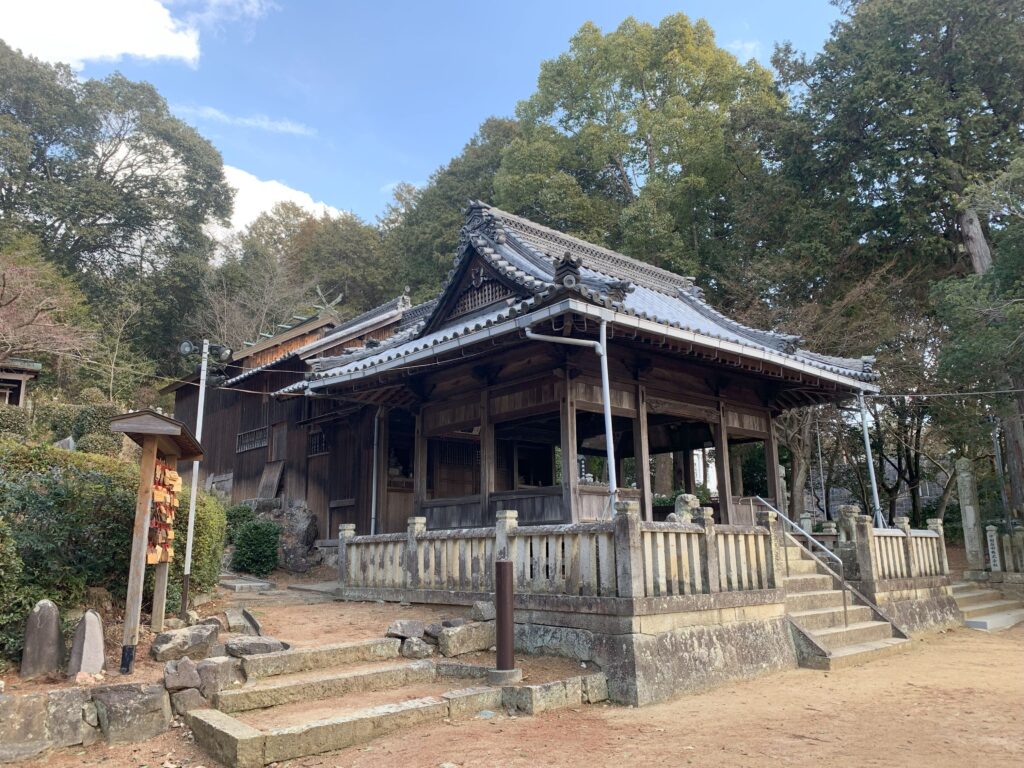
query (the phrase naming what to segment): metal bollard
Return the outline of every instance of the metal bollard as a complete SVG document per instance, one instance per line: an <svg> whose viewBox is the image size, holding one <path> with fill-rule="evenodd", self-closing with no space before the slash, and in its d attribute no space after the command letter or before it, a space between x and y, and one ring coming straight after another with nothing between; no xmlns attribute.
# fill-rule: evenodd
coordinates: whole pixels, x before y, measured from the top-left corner
<svg viewBox="0 0 1024 768"><path fill-rule="evenodd" d="M504 685L521 681L523 671L515 668L514 649L513 571L512 562L508 560L498 560L495 565L496 648L497 652L496 669L488 671L488 682L492 685Z"/></svg>

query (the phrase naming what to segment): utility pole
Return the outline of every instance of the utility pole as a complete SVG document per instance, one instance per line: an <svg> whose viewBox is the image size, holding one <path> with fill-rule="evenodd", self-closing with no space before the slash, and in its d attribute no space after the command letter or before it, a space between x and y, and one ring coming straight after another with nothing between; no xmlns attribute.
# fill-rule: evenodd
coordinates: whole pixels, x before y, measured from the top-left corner
<svg viewBox="0 0 1024 768"><path fill-rule="evenodd" d="M186 620L188 607L190 574L191 569L196 505L200 461L194 459L192 469L189 509L180 611L180 617ZM204 413L209 351L209 340L203 339L195 435L196 441L201 443Z"/></svg>

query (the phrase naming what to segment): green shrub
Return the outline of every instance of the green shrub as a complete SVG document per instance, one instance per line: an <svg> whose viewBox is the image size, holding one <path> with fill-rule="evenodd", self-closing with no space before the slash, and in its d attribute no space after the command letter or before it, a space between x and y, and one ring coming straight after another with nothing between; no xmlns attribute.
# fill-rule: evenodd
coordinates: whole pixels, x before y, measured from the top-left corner
<svg viewBox="0 0 1024 768"><path fill-rule="evenodd" d="M100 434L105 435L110 434L109 427L110 420L121 413L121 408L109 403L81 406L74 420L71 433L77 442L84 436L91 434Z"/></svg>
<svg viewBox="0 0 1024 768"><path fill-rule="evenodd" d="M107 456L119 456L122 445L122 439L121 435L112 433L107 434L97 433L89 433L82 436L76 443L76 450L89 453Z"/></svg>
<svg viewBox="0 0 1024 768"><path fill-rule="evenodd" d="M227 534L226 539L227 543L234 543L236 532L242 525L255 519L255 513L253 508L247 504L236 504L226 509L227 529Z"/></svg>
<svg viewBox="0 0 1024 768"><path fill-rule="evenodd" d="M190 593L211 591L219 581L226 530L225 510L219 499L211 494L199 492L197 497L190 582ZM179 496L181 505L175 517L174 528L175 532L174 555L170 577L173 584L180 585L183 572L187 535L189 487L184 485Z"/></svg>
<svg viewBox="0 0 1024 768"><path fill-rule="evenodd" d="M82 406L60 402L40 402L35 405L35 416L37 424L37 428L41 427L49 431L54 439L58 440L72 435L76 418Z"/></svg>
<svg viewBox="0 0 1024 768"><path fill-rule="evenodd" d="M261 577L268 575L276 568L278 561L279 528L274 522L259 519L250 521L240 526L235 535L235 548L231 566L237 571L248 573Z"/></svg>
<svg viewBox="0 0 1024 768"><path fill-rule="evenodd" d="M110 403L109 399L103 391L96 386L83 388L77 399L82 403L88 405L105 405Z"/></svg>
<svg viewBox="0 0 1024 768"><path fill-rule="evenodd" d="M6 405L0 405L0 433L7 433L18 436L27 436L29 433L31 420L29 412L24 408Z"/></svg>
<svg viewBox="0 0 1024 768"><path fill-rule="evenodd" d="M139 474L138 465L120 460L116 458L78 452L71 452L48 445L29 445L17 440L0 438L0 479L5 475L16 477L24 474L44 472L51 469L71 469L94 470L108 474L127 487L137 489Z"/></svg>
<svg viewBox="0 0 1024 768"><path fill-rule="evenodd" d="M10 525L4 517L0 516L0 673L4 668L4 659L13 659L20 650L25 618L33 603L32 596L23 589L21 583L22 563L17 551Z"/></svg>

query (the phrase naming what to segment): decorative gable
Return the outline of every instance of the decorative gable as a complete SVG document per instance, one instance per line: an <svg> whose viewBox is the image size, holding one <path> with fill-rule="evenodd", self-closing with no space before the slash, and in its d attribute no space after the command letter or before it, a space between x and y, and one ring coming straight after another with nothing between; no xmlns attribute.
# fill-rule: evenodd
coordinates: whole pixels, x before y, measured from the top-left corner
<svg viewBox="0 0 1024 768"><path fill-rule="evenodd" d="M509 279L499 274L478 255L474 254L460 265L459 272L444 294L430 322L427 331L446 326L449 322L474 315L501 306L506 306L521 298L526 298L529 294Z"/></svg>

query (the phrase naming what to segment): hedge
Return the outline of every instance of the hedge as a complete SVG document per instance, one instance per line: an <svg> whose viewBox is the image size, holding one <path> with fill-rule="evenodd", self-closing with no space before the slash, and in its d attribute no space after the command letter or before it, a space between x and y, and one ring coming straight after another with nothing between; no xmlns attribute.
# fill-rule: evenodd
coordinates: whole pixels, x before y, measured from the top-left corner
<svg viewBox="0 0 1024 768"><path fill-rule="evenodd" d="M122 443L122 436L118 434L110 433L105 434L101 433L87 433L80 438L76 444L76 450L84 452L108 456L116 456L120 454Z"/></svg>
<svg viewBox="0 0 1024 768"><path fill-rule="evenodd" d="M59 402L40 402L35 405L35 416L37 423L37 428L42 427L50 432L54 440L59 440L72 435L76 417L83 406Z"/></svg>
<svg viewBox="0 0 1024 768"><path fill-rule="evenodd" d="M234 570L262 577L269 575L278 564L278 549L280 530L277 524L271 521L256 519L243 524L235 533L235 548L232 561L232 566Z"/></svg>
<svg viewBox="0 0 1024 768"><path fill-rule="evenodd" d="M236 504L226 509L227 527L227 531L226 542L230 544L234 542L237 531L242 525L255 519L255 510L248 504Z"/></svg>
<svg viewBox="0 0 1024 768"><path fill-rule="evenodd" d="M27 436L29 433L31 421L29 412L24 408L12 406L4 404L0 406L0 433L5 433L15 436Z"/></svg>
<svg viewBox="0 0 1024 768"><path fill-rule="evenodd" d="M106 436L111 434L109 428L111 419L122 413L121 409L113 404L106 403L95 405L86 405L81 407L74 419L72 427L72 435L77 442L87 435L97 434Z"/></svg>

